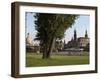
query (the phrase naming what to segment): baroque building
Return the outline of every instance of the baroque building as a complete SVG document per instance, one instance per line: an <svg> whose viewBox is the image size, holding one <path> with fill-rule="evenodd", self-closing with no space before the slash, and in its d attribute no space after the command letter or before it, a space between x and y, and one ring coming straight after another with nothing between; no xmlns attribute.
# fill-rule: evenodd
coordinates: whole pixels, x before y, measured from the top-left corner
<svg viewBox="0 0 100 80"><path fill-rule="evenodd" d="M89 49L89 40L87 32L87 31L86 29L84 37L77 37L77 33L75 29L74 32L74 34L71 40L72 41L69 41L66 45L65 43L65 48L80 48Z"/></svg>
<svg viewBox="0 0 100 80"><path fill-rule="evenodd" d="M40 49L39 43L33 40L32 36L28 33L27 32L26 41L26 52L32 52L39 53Z"/></svg>
<svg viewBox="0 0 100 80"><path fill-rule="evenodd" d="M26 41L26 46L33 46L33 41L32 36L28 33L27 32Z"/></svg>

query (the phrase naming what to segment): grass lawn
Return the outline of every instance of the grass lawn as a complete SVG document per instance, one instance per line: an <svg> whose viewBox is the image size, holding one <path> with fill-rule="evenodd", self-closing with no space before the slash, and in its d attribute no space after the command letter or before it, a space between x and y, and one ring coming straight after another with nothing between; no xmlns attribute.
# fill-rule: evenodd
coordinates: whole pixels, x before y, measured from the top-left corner
<svg viewBox="0 0 100 80"><path fill-rule="evenodd" d="M89 64L89 56L66 56L68 55L64 56L56 55L51 55L51 58L49 59L42 59L42 55L38 55L34 54L36 55L28 53L27 52L26 59L26 67L30 67L43 66L51 66L64 65L71 65L84 64Z"/></svg>

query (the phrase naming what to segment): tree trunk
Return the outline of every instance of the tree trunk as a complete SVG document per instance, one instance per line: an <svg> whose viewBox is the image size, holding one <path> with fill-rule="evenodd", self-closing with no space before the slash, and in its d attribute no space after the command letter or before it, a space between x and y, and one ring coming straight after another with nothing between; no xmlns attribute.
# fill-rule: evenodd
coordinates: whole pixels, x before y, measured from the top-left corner
<svg viewBox="0 0 100 80"><path fill-rule="evenodd" d="M53 37L50 43L49 48L47 52L47 58L50 58L50 54L51 54L54 48L55 41L55 37L54 39Z"/></svg>
<svg viewBox="0 0 100 80"><path fill-rule="evenodd" d="M47 52L45 48L43 51L43 54L42 59L46 59L47 57Z"/></svg>
<svg viewBox="0 0 100 80"><path fill-rule="evenodd" d="M55 38L52 37L52 38L49 43L47 40L45 44L43 47L43 54L42 59L46 59L50 58L50 54L51 54L54 47L55 42Z"/></svg>
<svg viewBox="0 0 100 80"><path fill-rule="evenodd" d="M42 59L47 59L47 44L46 42L43 46L43 54Z"/></svg>

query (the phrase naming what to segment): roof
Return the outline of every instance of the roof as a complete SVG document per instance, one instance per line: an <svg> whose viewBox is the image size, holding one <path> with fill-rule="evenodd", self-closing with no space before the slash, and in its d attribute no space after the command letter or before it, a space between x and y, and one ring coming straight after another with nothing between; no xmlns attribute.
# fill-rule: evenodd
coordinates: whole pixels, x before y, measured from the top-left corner
<svg viewBox="0 0 100 80"><path fill-rule="evenodd" d="M77 38L80 39L88 39L90 38L82 37Z"/></svg>

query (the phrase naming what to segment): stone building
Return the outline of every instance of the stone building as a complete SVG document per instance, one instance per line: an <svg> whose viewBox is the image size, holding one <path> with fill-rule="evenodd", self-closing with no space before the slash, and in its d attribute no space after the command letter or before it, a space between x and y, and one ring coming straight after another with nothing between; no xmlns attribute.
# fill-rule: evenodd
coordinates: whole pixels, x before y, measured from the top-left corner
<svg viewBox="0 0 100 80"><path fill-rule="evenodd" d="M39 42L33 40L32 36L28 33L26 37L26 52L32 52L39 53L40 51L40 49Z"/></svg>
<svg viewBox="0 0 100 80"><path fill-rule="evenodd" d="M75 29L74 32L74 34L71 40L72 41L69 41L66 45L65 43L65 48L85 48L83 49L88 48L89 50L89 40L87 32L87 31L86 29L84 37L77 37L77 33Z"/></svg>
<svg viewBox="0 0 100 80"><path fill-rule="evenodd" d="M32 36L28 33L27 32L26 41L26 46L33 46L33 41Z"/></svg>
<svg viewBox="0 0 100 80"><path fill-rule="evenodd" d="M60 51L64 49L64 42L61 40L56 40L55 45L56 50Z"/></svg>

